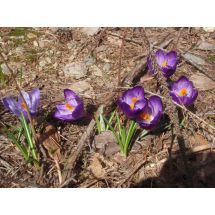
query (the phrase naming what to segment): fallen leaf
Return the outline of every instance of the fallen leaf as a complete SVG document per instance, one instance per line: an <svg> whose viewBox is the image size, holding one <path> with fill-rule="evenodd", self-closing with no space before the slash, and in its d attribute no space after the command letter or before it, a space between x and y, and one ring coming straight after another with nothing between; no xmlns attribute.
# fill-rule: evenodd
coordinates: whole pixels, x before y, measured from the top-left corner
<svg viewBox="0 0 215 215"><path fill-rule="evenodd" d="M100 31L100 27L84 27L80 29L82 30L81 31L89 36L93 36L93 35L98 33Z"/></svg>
<svg viewBox="0 0 215 215"><path fill-rule="evenodd" d="M209 143L205 138L205 137L199 134L195 133L194 135L189 138L189 140L192 146L203 145L208 145Z"/></svg>
<svg viewBox="0 0 215 215"><path fill-rule="evenodd" d="M195 74L190 77L190 79L194 84L194 86L198 89L202 91L210 90L214 88L215 88L215 81L212 80L203 74L199 73Z"/></svg>
<svg viewBox="0 0 215 215"><path fill-rule="evenodd" d="M205 41L200 41L197 45L196 49L203 50L215 50L215 44L209 43Z"/></svg>
<svg viewBox="0 0 215 215"><path fill-rule="evenodd" d="M50 157L55 160L58 161L61 159L60 147L59 142L60 142L60 138L55 127L52 125L50 124L46 126L45 131L41 136L41 140L43 145L47 150Z"/></svg>
<svg viewBox="0 0 215 215"><path fill-rule="evenodd" d="M103 168L101 163L98 157L99 157L99 154L95 154L89 166L90 171L91 170L95 177L100 178L104 178L106 172L105 172L104 168Z"/></svg>

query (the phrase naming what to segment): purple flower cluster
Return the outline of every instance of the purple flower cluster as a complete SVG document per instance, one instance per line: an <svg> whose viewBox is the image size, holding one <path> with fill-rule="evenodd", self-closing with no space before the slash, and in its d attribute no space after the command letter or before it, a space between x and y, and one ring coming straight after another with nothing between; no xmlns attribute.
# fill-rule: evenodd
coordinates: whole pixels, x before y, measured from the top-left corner
<svg viewBox="0 0 215 215"><path fill-rule="evenodd" d="M175 72L178 61L177 53L175 51L171 51L167 53L166 53L162 50L158 50L155 54L155 56L156 62L158 66L161 70L161 71L164 76L164 77L168 78L173 75L174 71ZM156 73L156 71L153 65L152 66L152 61L150 57L148 57L147 60L147 66L152 75L155 75Z"/></svg>
<svg viewBox="0 0 215 215"><path fill-rule="evenodd" d="M145 129L151 129L155 127L158 123L159 122L163 112L163 107L161 99L157 96L153 96L148 99L145 98L144 90L141 86L137 86L124 92L120 98L118 100L118 104L120 108L125 114L127 117L136 120L141 127Z"/></svg>
<svg viewBox="0 0 215 215"><path fill-rule="evenodd" d="M3 103L5 106L7 108L17 116L20 117L22 113L26 119L27 121L28 119L27 108L28 108L31 115L33 118L36 114L39 106L40 100L40 92L38 88L34 88L31 92L32 93L29 93L22 91L22 96L20 94L18 97L18 102L17 100L10 97L7 97L3 99ZM54 113L54 117L61 120L70 121L76 120L82 117L84 110L84 105L82 101L79 96L76 95L72 90L66 89L65 88L64 93L64 94L66 102L64 104L60 104L56 105L57 109L58 110ZM22 97L23 96L25 100L25 103L22 98Z"/></svg>
<svg viewBox="0 0 215 215"><path fill-rule="evenodd" d="M178 80L171 85L170 90L170 95L175 103L186 106L189 106L193 104L196 99L198 95L198 91L195 88L192 82L188 80L185 76L181 76ZM175 51L171 51L167 53L160 49L155 54L155 56L156 62L162 73L164 77L168 78L173 75L176 70L176 68L178 61L177 53ZM152 63L152 62L150 55L147 59L147 65L148 69L153 76L157 73L155 68Z"/></svg>

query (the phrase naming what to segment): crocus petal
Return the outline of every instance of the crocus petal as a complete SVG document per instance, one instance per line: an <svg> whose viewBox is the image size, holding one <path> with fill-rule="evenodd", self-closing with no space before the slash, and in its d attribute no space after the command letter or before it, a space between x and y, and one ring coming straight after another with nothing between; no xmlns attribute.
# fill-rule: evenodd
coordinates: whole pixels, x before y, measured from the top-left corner
<svg viewBox="0 0 215 215"><path fill-rule="evenodd" d="M174 74L176 68L174 69L167 67L163 68L161 70L164 77L168 78Z"/></svg>
<svg viewBox="0 0 215 215"><path fill-rule="evenodd" d="M30 95L31 101L31 113L34 114L36 113L39 106L40 100L40 92L39 88L35 88L31 91Z"/></svg>
<svg viewBox="0 0 215 215"><path fill-rule="evenodd" d="M151 96L149 99L148 106L149 104L149 106L152 110L152 114L154 117L159 114L163 112L163 107L161 98L157 96Z"/></svg>
<svg viewBox="0 0 215 215"><path fill-rule="evenodd" d="M82 117L83 115L84 110L84 106L83 103L81 103L77 105L72 114L74 120L76 120Z"/></svg>
<svg viewBox="0 0 215 215"><path fill-rule="evenodd" d="M144 97L144 99L140 100L135 103L134 110L136 111L141 110L147 105L147 101Z"/></svg>
<svg viewBox="0 0 215 215"><path fill-rule="evenodd" d="M151 57L147 57L147 67L151 74L154 75L156 74L156 72L152 64L152 60L149 58Z"/></svg>
<svg viewBox="0 0 215 215"><path fill-rule="evenodd" d="M181 76L178 81L174 82L171 86L170 95L171 96L173 101L177 103L182 105L189 106L193 104L196 99L198 95L198 91L195 88L192 82L184 76ZM180 90L183 90L181 89L186 89L186 94L183 96L180 95Z"/></svg>
<svg viewBox="0 0 215 215"><path fill-rule="evenodd" d="M137 100L141 100L144 99L144 95L145 96L143 87L139 86L136 86L134 87L130 89L129 89L123 93L122 97L122 101L123 99L125 103L126 102L129 106L132 102L132 99L135 97L139 99Z"/></svg>
<svg viewBox="0 0 215 215"><path fill-rule="evenodd" d="M155 53L155 55L157 63L160 67L163 67L163 64L166 59L166 55L165 52L160 49Z"/></svg>
<svg viewBox="0 0 215 215"><path fill-rule="evenodd" d="M4 106L14 113L16 115L19 117L20 117L21 113L21 109L19 105L16 100L10 97L7 97L3 99L3 102Z"/></svg>
<svg viewBox="0 0 215 215"><path fill-rule="evenodd" d="M161 97L155 96L151 96L148 102L148 106L147 104L142 110L142 112L146 112L150 114L152 118L151 121L146 121L142 119L140 115L136 118L137 121L140 126L141 127L145 129L151 129L155 127L158 123L162 115L163 111L163 107L162 102L160 98Z"/></svg>
<svg viewBox="0 0 215 215"><path fill-rule="evenodd" d="M168 52L166 56L167 62L168 67L171 67L174 71L176 69L177 59L177 53L175 51L171 51L169 52Z"/></svg>
<svg viewBox="0 0 215 215"><path fill-rule="evenodd" d="M132 119L133 118L137 115L135 115L136 112L132 110L131 110L130 106L126 103L121 101L122 100L118 100L118 104L120 108L124 113L127 117Z"/></svg>
<svg viewBox="0 0 215 215"><path fill-rule="evenodd" d="M31 106L31 99L28 93L24 91L21 92L30 110ZM20 94L18 97L18 103L21 105L23 101L22 97L21 96Z"/></svg>
<svg viewBox="0 0 215 215"><path fill-rule="evenodd" d="M62 115L62 113L58 111L56 111L53 116L58 119L62 120L69 121L73 120L73 118L72 114L64 115Z"/></svg>
<svg viewBox="0 0 215 215"><path fill-rule="evenodd" d="M68 102L75 99L77 96L75 92L69 89L64 89L64 96L67 102Z"/></svg>
<svg viewBox="0 0 215 215"><path fill-rule="evenodd" d="M73 114L71 113L75 110L72 111L67 108L65 104L57 104L56 106L58 111L60 111L58 112L62 114L60 115L64 115Z"/></svg>

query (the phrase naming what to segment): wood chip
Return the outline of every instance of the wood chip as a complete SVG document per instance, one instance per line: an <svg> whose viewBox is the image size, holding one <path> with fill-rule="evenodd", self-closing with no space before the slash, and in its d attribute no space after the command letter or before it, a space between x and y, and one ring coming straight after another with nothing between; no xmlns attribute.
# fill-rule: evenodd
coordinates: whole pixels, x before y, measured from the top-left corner
<svg viewBox="0 0 215 215"><path fill-rule="evenodd" d="M41 135L41 140L43 145L47 150L48 151L48 155L54 160L59 161L61 159L61 155L59 141L60 143L60 138L55 127L52 125L50 124L46 126L45 131L46 132Z"/></svg>

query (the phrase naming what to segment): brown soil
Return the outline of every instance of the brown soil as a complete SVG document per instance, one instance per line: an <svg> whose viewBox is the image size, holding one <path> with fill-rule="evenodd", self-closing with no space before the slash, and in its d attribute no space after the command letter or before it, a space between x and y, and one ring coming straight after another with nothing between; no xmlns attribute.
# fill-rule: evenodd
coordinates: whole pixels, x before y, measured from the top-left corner
<svg viewBox="0 0 215 215"><path fill-rule="evenodd" d="M60 150L60 169L63 174L71 157L77 152L78 144L99 106L103 105L107 115L116 107L115 100L128 86L141 85L148 91L159 94L157 87L157 82L144 67L136 77L131 77L132 83L122 83L120 89L117 84L120 71L120 80L131 75L135 68L146 59L148 52L148 39L151 44L159 44L163 41L173 38L165 49L170 50L177 46L177 50L182 53L187 51L205 60L205 64L200 69L188 62L182 57L175 73L171 79L175 80L182 75L189 77L198 73L204 74L208 79L215 81L215 49L209 50L201 50L197 48L200 42L205 41L215 46L215 34L207 32L200 28L145 28L146 38L142 28L102 28L92 35L85 34L82 28L0 28L0 43L8 62L15 72L17 81L23 90L29 91L34 87L39 87L41 91L41 102L36 123L36 132L40 135L50 123L57 129L60 140L58 142ZM26 164L19 152L4 133L0 131L0 187L215 187L215 158L213 150L215 143L215 131L208 128L201 120L205 121L212 126L215 126L215 87L209 89L201 89L192 111L198 118L192 117L182 110L184 119L183 130L185 151L188 163L189 173L184 166L184 160L175 138L177 134L169 127L151 132L141 140L134 143L127 158L122 157L118 152L109 158L95 148L93 141L96 134L96 129L89 135L75 161L67 173L66 178L60 186L54 160L48 154L46 149L42 147L42 166L39 170L29 164ZM58 102L63 100L63 89L73 87L79 82L75 89L84 100L86 112L86 117L76 122L65 122L54 120L52 115ZM73 62L85 62L88 72L85 76L77 80L64 74L63 69L65 65ZM0 100L7 96L14 96L18 94L9 73L5 73L4 78L0 77ZM4 123L19 125L19 120L0 103L0 120ZM164 122L169 124L168 106L165 106ZM204 78L200 81L204 82Z"/></svg>

